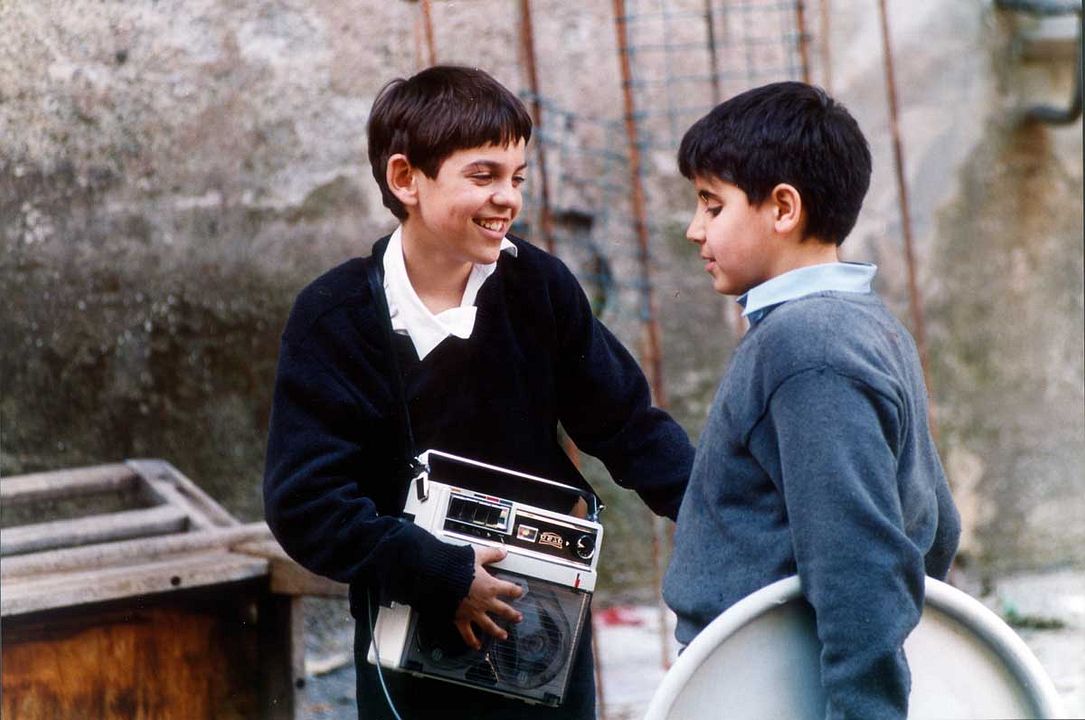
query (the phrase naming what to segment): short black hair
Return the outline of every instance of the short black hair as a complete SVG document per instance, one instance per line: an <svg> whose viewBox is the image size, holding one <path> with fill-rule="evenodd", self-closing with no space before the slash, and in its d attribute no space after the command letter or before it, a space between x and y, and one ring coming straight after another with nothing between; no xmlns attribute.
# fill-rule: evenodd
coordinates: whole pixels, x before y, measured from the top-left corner
<svg viewBox="0 0 1085 720"><path fill-rule="evenodd" d="M384 205L401 221L407 218L407 210L387 187L386 168L389 157L397 153L405 154L411 164L431 178L435 178L443 161L456 151L491 144L503 146L522 140L529 141L532 129L531 117L520 100L491 76L480 69L448 65L438 65L426 69L406 79L398 78L387 83L374 101L367 126L369 158L373 175L381 191Z"/></svg>
<svg viewBox="0 0 1085 720"><path fill-rule="evenodd" d="M742 93L724 101L690 127L682 139L678 155L679 170L688 180L700 176L715 176L742 189L752 204L760 204L780 182L794 186L801 196L806 213L804 234L840 245L853 228L869 186L872 164L868 143L852 115L821 88L800 82L788 81L765 85Z"/></svg>

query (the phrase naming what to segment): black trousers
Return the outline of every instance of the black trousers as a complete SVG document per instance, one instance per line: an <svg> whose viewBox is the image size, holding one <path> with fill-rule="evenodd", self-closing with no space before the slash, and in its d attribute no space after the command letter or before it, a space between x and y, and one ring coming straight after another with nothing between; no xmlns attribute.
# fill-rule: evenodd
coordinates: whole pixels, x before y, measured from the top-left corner
<svg viewBox="0 0 1085 720"><path fill-rule="evenodd" d="M574 654L573 665L564 702L557 708L530 704L519 700L439 680L415 677L406 673L382 668L383 679L401 720L595 720L595 696L594 667L591 646L591 626L589 614ZM367 653L372 638L363 600L357 614L354 651L357 681L358 720L395 720L379 680L376 667L367 662Z"/></svg>

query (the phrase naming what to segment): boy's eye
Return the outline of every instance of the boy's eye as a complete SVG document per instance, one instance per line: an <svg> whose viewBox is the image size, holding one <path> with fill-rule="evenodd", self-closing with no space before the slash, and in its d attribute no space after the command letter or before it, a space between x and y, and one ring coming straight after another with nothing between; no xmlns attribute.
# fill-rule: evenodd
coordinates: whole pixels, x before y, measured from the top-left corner
<svg viewBox="0 0 1085 720"><path fill-rule="evenodd" d="M492 179L492 175L489 173L476 173L469 176L474 180L483 182L487 182Z"/></svg>
<svg viewBox="0 0 1085 720"><path fill-rule="evenodd" d="M524 183L526 179L524 176L515 175L512 179L513 185L518 187Z"/></svg>
<svg viewBox="0 0 1085 720"><path fill-rule="evenodd" d="M711 217L715 217L719 215L722 210L722 206L706 206L706 211Z"/></svg>

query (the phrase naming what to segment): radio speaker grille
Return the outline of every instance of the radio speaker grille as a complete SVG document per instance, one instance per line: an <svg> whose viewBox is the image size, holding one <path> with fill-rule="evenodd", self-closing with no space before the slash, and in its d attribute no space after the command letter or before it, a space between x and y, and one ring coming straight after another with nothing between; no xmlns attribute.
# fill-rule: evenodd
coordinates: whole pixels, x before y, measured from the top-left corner
<svg viewBox="0 0 1085 720"><path fill-rule="evenodd" d="M526 591L511 604L524 615L520 623L497 622L509 633L504 642L482 634L483 647L477 652L464 644L455 627L446 620L439 623L429 622L419 614L413 620L405 665L410 670L496 691L547 704L557 704L563 696L568 682L572 659L582 628L591 595L538 578L531 578L502 571L494 571L495 577L517 584Z"/></svg>

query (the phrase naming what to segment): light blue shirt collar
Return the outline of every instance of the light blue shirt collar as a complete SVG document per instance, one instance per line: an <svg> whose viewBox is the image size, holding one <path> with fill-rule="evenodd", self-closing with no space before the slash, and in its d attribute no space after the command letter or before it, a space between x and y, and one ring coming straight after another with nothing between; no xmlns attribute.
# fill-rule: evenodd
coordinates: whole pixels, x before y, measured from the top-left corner
<svg viewBox="0 0 1085 720"><path fill-rule="evenodd" d="M835 262L803 267L784 273L756 286L736 300L744 309L743 315L754 325L774 306L813 293L829 291L861 293L869 293L878 266L868 263Z"/></svg>

